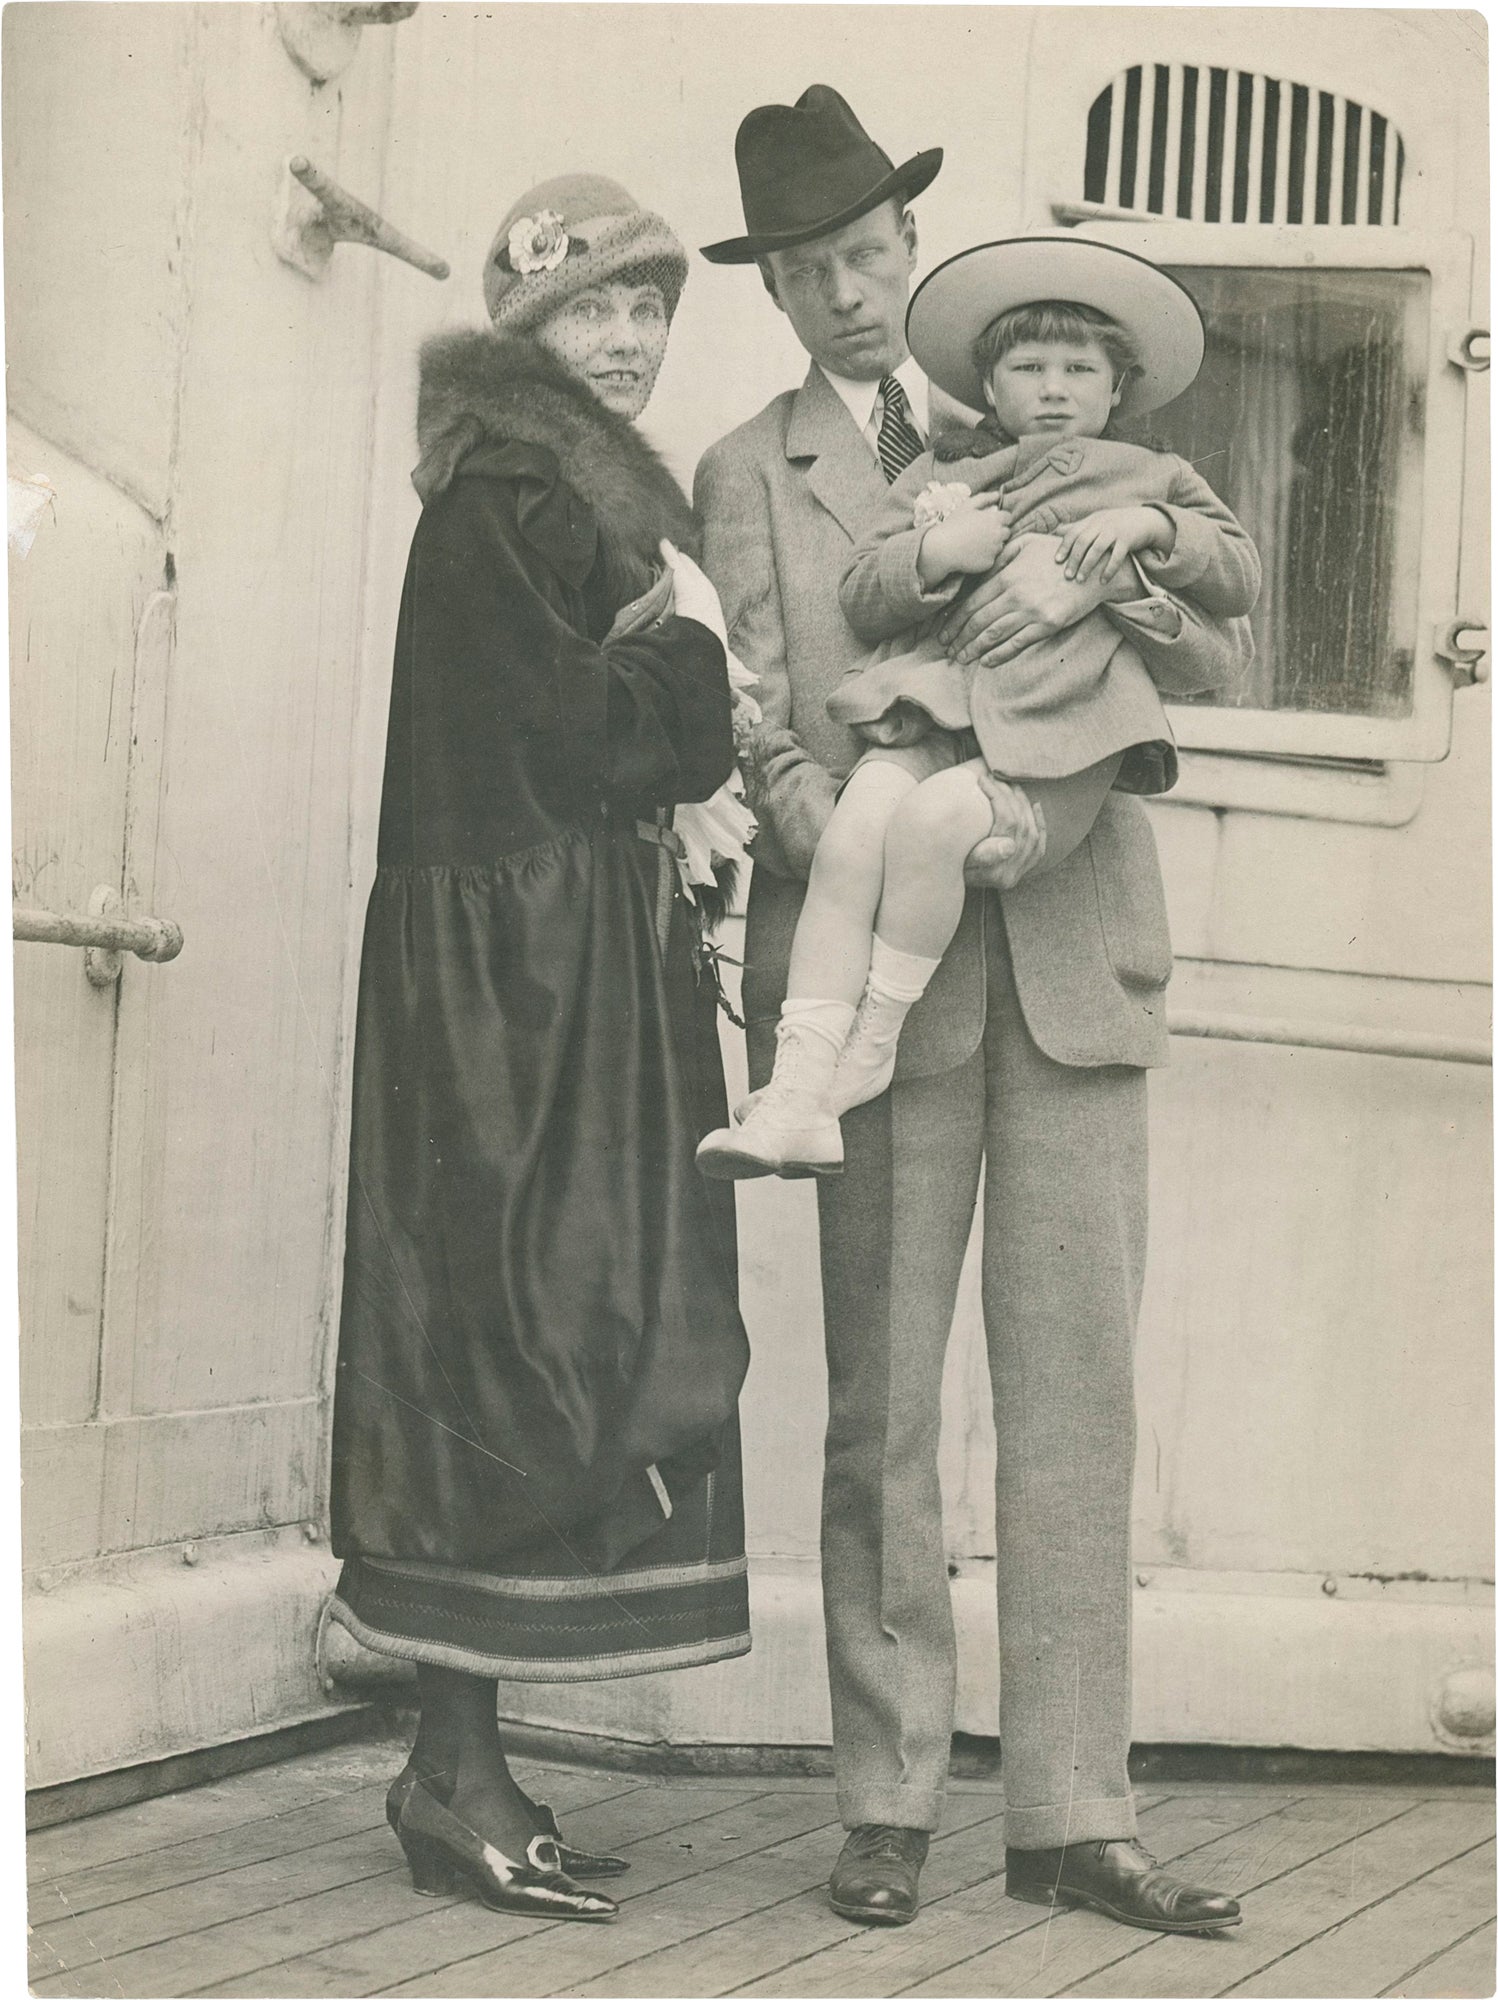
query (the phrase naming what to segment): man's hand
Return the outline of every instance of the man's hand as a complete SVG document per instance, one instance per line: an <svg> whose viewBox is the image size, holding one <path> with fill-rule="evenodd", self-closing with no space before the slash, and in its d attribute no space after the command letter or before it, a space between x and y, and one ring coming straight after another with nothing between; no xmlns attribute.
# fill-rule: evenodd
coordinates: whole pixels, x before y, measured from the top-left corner
<svg viewBox="0 0 1498 2000"><path fill-rule="evenodd" d="M1003 891L1012 890L1045 857L1046 832L1043 814L1022 789L981 770L976 773L977 781L993 808L993 830L970 851L963 869L968 886Z"/></svg>
<svg viewBox="0 0 1498 2000"><path fill-rule="evenodd" d="M1056 558L1060 543L1056 536L1023 535L1008 545L994 574L980 583L969 597L951 612L939 631L950 658L959 665L999 666L1036 642L1076 624L1104 602L1139 595L1137 583L1127 571L1107 585L1096 575L1086 581L1069 580Z"/></svg>

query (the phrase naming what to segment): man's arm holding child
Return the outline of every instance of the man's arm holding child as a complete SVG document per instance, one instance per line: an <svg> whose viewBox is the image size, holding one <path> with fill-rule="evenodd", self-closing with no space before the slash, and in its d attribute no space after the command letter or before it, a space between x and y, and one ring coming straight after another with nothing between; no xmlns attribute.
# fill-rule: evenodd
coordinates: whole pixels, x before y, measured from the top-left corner
<svg viewBox="0 0 1498 2000"><path fill-rule="evenodd" d="M940 633L951 657L963 664L1002 665L1029 645L1067 628L1100 607L1136 647L1150 675L1166 697L1202 693L1240 680L1255 657L1246 618L1210 619L1190 599L1159 588L1131 560L1108 585L1097 576L1072 580L1055 560L1058 544L1055 536L1021 535L1008 544L993 575L982 582L949 616Z"/></svg>

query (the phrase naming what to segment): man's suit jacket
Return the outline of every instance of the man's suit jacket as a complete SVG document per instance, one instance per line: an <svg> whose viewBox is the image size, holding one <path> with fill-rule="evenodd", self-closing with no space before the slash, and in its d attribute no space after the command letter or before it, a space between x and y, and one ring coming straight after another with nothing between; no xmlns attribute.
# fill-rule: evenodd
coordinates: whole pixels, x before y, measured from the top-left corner
<svg viewBox="0 0 1498 2000"><path fill-rule="evenodd" d="M825 700L864 649L842 617L837 591L854 546L880 512L888 491L881 468L836 392L814 364L800 390L785 393L706 452L697 471L694 501L704 529L703 566L720 592L734 650L758 679L763 719L748 747L746 779L759 824L748 916L744 991L753 1082L768 1070L768 1032L783 997L790 944L812 857L842 780L863 747L850 730L827 717ZM1154 840L1139 800L1113 792L1081 845L1051 873L1030 877L1002 899L1019 1001L1036 1044L1054 1060L1071 1066L1155 1065L1167 1059L1164 997L1173 959ZM967 1060L982 1039L986 1002L983 892L973 892L944 961L902 1032L896 1080L940 1073ZM1111 608L1166 695L1197 692L1235 678L1251 655L1245 627L1210 624L1177 598L1160 595ZM1153 572L1166 593L1173 580L1167 563Z"/></svg>

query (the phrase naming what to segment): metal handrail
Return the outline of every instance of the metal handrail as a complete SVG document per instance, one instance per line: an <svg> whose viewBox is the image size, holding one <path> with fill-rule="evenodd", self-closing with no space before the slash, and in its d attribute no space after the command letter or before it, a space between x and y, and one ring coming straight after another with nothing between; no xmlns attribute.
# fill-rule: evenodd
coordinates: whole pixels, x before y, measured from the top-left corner
<svg viewBox="0 0 1498 2000"><path fill-rule="evenodd" d="M1411 1030L1396 1026L1375 1027L1324 1023L1314 1021L1223 1015L1189 1011L1170 1013L1169 1030L1173 1036L1283 1046L1481 1066L1492 1063L1491 1045L1475 1038Z"/></svg>
<svg viewBox="0 0 1498 2000"><path fill-rule="evenodd" d="M23 906L13 906L13 936L16 942L58 944L82 948L85 952L85 971L92 984L103 987L119 979L122 953L131 953L145 961L159 963L172 960L183 950L183 933L175 921L151 916L133 918L126 915L118 892L104 885L94 891L88 916L57 913Z"/></svg>
<svg viewBox="0 0 1498 2000"><path fill-rule="evenodd" d="M132 953L145 961L164 962L176 958L183 946L183 932L174 921L152 917L139 918L62 915L42 910L16 907L13 912L13 935L16 942L48 943Z"/></svg>

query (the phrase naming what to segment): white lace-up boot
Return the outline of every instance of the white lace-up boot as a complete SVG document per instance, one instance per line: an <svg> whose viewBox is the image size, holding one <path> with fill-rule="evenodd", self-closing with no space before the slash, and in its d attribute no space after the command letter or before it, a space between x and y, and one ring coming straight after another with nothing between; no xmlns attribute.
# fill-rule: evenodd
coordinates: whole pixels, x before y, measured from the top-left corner
<svg viewBox="0 0 1498 2000"><path fill-rule="evenodd" d="M892 1081L898 1049L899 1034L909 1003L890 1004L886 997L867 987L856 1010L854 1021L837 1062L828 1093L832 1114L840 1119L845 1112L884 1093Z"/></svg>
<svg viewBox="0 0 1498 2000"><path fill-rule="evenodd" d="M904 1010L892 1025L887 1022L879 998L866 989L835 1067L827 1093L827 1105L833 1117L840 1119L847 1111L884 1093L892 1081L898 1048L898 1034ZM767 1086L743 1099L733 1111L734 1122L741 1126L763 1099Z"/></svg>
<svg viewBox="0 0 1498 2000"><path fill-rule="evenodd" d="M885 1093L893 1079L900 1033L911 1006L920 998L940 961L895 951L875 935L869 976L841 1050L827 1090L828 1109L839 1120L846 1112ZM740 1125L755 1109L763 1092L752 1094L738 1106L733 1116Z"/></svg>
<svg viewBox="0 0 1498 2000"><path fill-rule="evenodd" d="M741 1121L707 1135L695 1155L700 1172L713 1179L737 1180L773 1175L801 1178L842 1172L843 1150L839 1124L828 1105L828 1087L839 1052L836 1044L798 1021L782 1020L778 1027L775 1065L771 1080L743 1110Z"/></svg>

